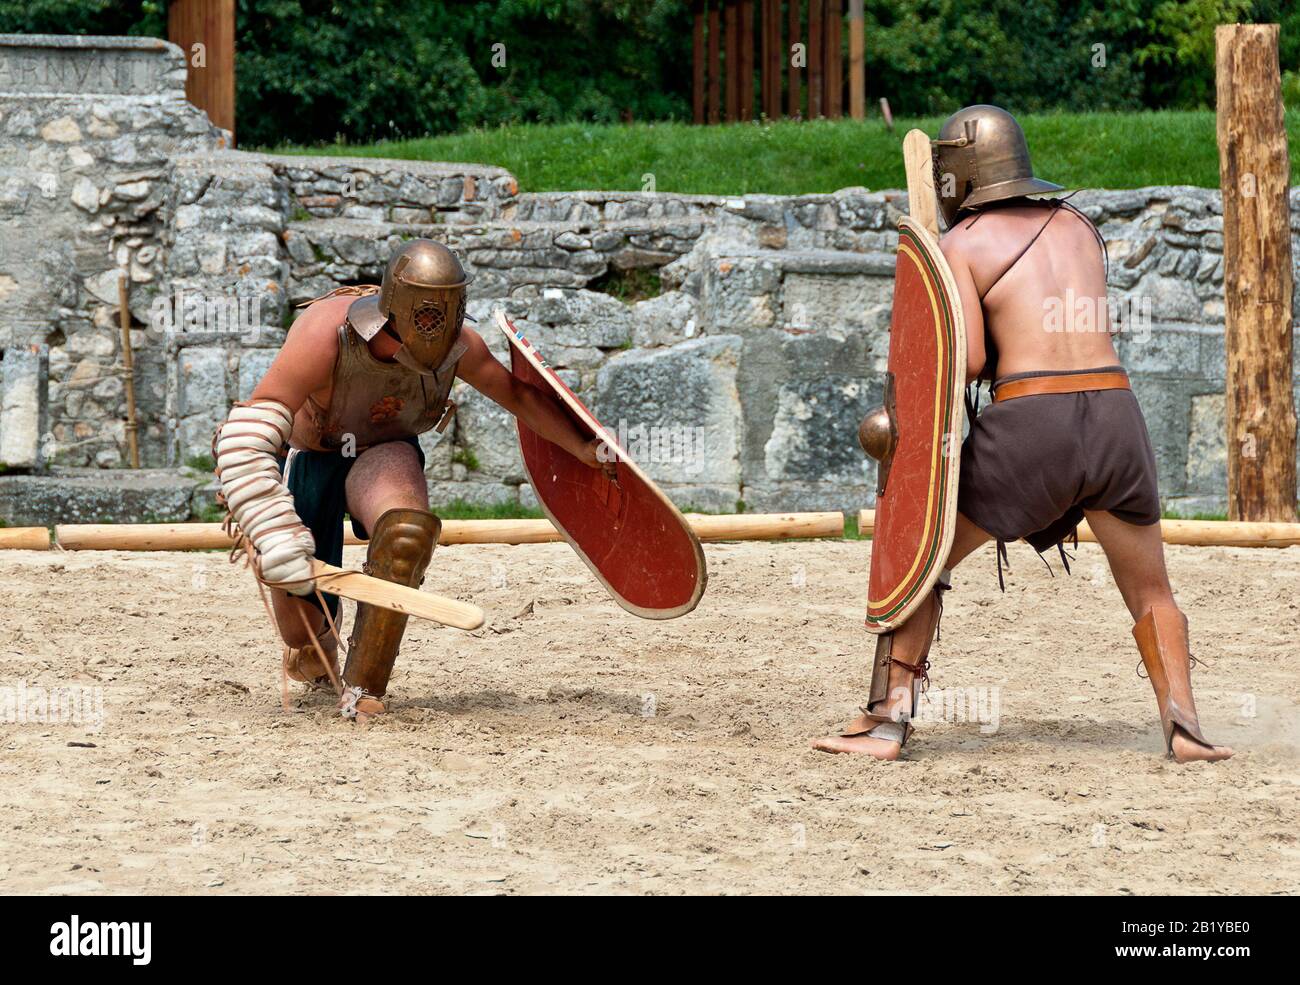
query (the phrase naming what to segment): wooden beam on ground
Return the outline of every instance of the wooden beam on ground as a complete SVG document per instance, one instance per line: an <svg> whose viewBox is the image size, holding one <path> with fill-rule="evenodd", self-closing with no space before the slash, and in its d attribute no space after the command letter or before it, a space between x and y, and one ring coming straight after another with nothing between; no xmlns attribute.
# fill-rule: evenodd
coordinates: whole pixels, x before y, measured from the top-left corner
<svg viewBox="0 0 1300 985"><path fill-rule="evenodd" d="M843 537L845 516L839 511L808 513L711 515L688 514L687 519L696 534L702 542L711 542L741 540L775 540Z"/></svg>
<svg viewBox="0 0 1300 985"><path fill-rule="evenodd" d="M866 95L865 76L865 29L864 0L849 0L849 98L851 119L860 120L865 118Z"/></svg>
<svg viewBox="0 0 1300 985"><path fill-rule="evenodd" d="M231 542L219 523L186 523L178 524L71 524L55 526L55 541L64 550L172 551L230 548ZM702 542L837 537L843 536L843 514L837 511L806 513L715 515L689 514L687 520ZM444 520L439 544L519 544L557 542L563 539L548 519L506 519L498 520ZM348 527L344 543L353 546L361 544ZM46 548L50 542L44 528L34 528L46 534ZM0 547L8 546L0 535Z"/></svg>
<svg viewBox="0 0 1300 985"><path fill-rule="evenodd" d="M1246 521L1292 521L1296 519L1296 417L1293 403L1292 254L1288 196L1290 168L1278 63L1278 25L1233 24L1216 27L1217 126L1224 222L1226 401L1229 518Z"/></svg>
<svg viewBox="0 0 1300 985"><path fill-rule="evenodd" d="M1160 522L1163 542L1172 545L1233 547L1265 547L1282 548L1300 545L1300 522L1257 522L1202 520L1165 519ZM866 535L874 531L874 510L860 510L859 515L859 534ZM1096 543L1096 539L1085 520L1078 528L1080 543Z"/></svg>
<svg viewBox="0 0 1300 985"><path fill-rule="evenodd" d="M49 530L44 527L17 527L13 528L0 528L0 549L45 551L51 548L51 540Z"/></svg>

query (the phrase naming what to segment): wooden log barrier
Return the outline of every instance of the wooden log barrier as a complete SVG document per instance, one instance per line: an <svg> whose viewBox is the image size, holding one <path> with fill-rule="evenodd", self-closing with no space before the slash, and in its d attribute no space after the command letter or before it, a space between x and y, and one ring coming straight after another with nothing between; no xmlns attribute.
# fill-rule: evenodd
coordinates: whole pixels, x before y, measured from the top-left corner
<svg viewBox="0 0 1300 985"><path fill-rule="evenodd" d="M0 549L29 550L49 550L51 546L50 532L44 527L17 527L15 528L0 528Z"/></svg>
<svg viewBox="0 0 1300 985"><path fill-rule="evenodd" d="M231 542L217 523L191 523L183 524L86 524L60 525L55 528L55 546L67 550L174 551L229 548ZM843 535L843 514L836 512L810 513L714 515L688 514L688 520L702 542L812 538L837 538ZM1160 525L1165 544L1197 546L1285 547L1300 546L1300 523L1164 519ZM440 544L519 544L559 542L563 538L546 519L520 519L512 520L444 520ZM52 546L46 528L0 528L0 549L46 550ZM874 527L874 510L859 511L859 533L870 536ZM1079 528L1080 542L1097 542L1085 521ZM362 543L347 528L346 543L352 547Z"/></svg>
<svg viewBox="0 0 1300 985"><path fill-rule="evenodd" d="M1192 546L1287 547L1300 545L1300 523L1165 519L1161 523L1162 538L1166 544ZM874 527L874 510L861 510L859 514L859 533L870 534ZM1079 542L1096 543L1096 538L1085 521L1079 525Z"/></svg>
<svg viewBox="0 0 1300 985"><path fill-rule="evenodd" d="M230 548L231 542L218 523L188 523L180 524L71 524L55 526L56 545L65 550L175 551ZM834 511L815 513L713 515L690 514L687 520L703 542L837 537L843 536L843 513ZM440 544L524 544L562 541L562 537L548 519L507 519L503 520L448 520L443 523ZM345 544L362 544L347 527ZM7 546L0 538L0 547Z"/></svg>

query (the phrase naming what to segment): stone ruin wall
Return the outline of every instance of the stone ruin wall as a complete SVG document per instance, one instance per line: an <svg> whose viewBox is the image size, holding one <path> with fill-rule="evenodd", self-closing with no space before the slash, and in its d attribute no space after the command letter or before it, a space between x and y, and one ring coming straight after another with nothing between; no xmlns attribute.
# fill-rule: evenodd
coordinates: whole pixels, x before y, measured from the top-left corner
<svg viewBox="0 0 1300 985"><path fill-rule="evenodd" d="M12 523L84 519L183 519L211 500L210 478L198 469L231 402L247 397L281 344L296 305L342 284L375 283L391 250L405 238L428 235L457 249L473 272L470 312L498 356L507 356L489 313L502 305L600 418L641 444L643 463L680 504L710 510L852 509L871 504L874 469L853 440L858 419L880 398L891 302L895 219L907 205L904 193L845 189L832 195L715 197L652 193L522 193L502 168L358 158L280 156L237 152L183 96L184 67L180 50L156 39L0 38L0 460L12 474L0 478L0 516ZM1218 192L1189 186L1082 192L1072 200L1097 222L1108 244L1111 291L1149 313L1149 321L1116 340L1151 429L1167 506L1185 512L1222 509L1226 487L1221 208ZM424 439L433 502L531 503L508 415L460 383L455 427ZM117 292L121 275L127 275L144 471L127 471ZM655 274L659 293L629 304L618 295ZM185 318L197 298L218 303L200 323ZM1300 193L1292 193L1293 231L1300 232Z"/></svg>

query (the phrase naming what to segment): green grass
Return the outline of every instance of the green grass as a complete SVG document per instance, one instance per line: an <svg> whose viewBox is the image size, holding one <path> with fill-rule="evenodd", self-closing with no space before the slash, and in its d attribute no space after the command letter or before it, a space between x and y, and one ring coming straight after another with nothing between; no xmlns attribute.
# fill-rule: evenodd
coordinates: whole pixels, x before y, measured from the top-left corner
<svg viewBox="0 0 1300 985"><path fill-rule="evenodd" d="M905 186L901 155L902 136L915 125L935 135L941 118L900 119L891 133L880 120L755 123L700 127L680 123L524 125L361 146L281 147L279 153L369 156L500 165L516 175L523 191L650 190L665 192L727 195L824 193L851 186L893 190ZM1214 113L1205 111L1023 115L1022 119L1039 174L1068 187L1129 188L1163 184L1219 185ZM1287 113L1293 184L1300 180L1300 110Z"/></svg>
<svg viewBox="0 0 1300 985"><path fill-rule="evenodd" d="M462 500L454 500L443 504L435 504L431 506L431 511L443 520L517 519L539 519L544 516L540 510L527 508L515 503L503 503L488 505L472 504Z"/></svg>
<svg viewBox="0 0 1300 985"><path fill-rule="evenodd" d="M610 295L627 304L631 305L638 301L658 296L662 292L661 278L657 270L636 268L628 270L620 270L612 267L605 275L594 280L588 285L589 289Z"/></svg>
<svg viewBox="0 0 1300 985"><path fill-rule="evenodd" d="M1162 519L1177 520L1216 521L1226 521L1228 517L1226 512L1195 512L1188 515L1169 508L1165 508L1162 512Z"/></svg>
<svg viewBox="0 0 1300 985"><path fill-rule="evenodd" d="M871 534L862 532L859 527L858 511L851 510L845 512L844 532L843 539L850 540L871 540Z"/></svg>
<svg viewBox="0 0 1300 985"><path fill-rule="evenodd" d="M453 463L459 464L472 471L479 471L480 464L475 453L470 449L460 449L453 454L451 459Z"/></svg>
<svg viewBox="0 0 1300 985"><path fill-rule="evenodd" d="M215 523L224 522L227 514L225 508L214 502L204 504L193 518L194 522Z"/></svg>

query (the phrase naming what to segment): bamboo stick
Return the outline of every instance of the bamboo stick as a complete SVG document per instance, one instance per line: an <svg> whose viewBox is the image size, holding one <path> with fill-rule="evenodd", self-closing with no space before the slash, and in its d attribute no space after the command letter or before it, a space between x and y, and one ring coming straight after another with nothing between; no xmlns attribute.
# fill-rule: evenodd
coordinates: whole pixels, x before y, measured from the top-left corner
<svg viewBox="0 0 1300 985"><path fill-rule="evenodd" d="M1287 547L1300 545L1300 523L1165 519L1161 523L1162 538L1165 544L1191 546ZM860 510L859 515L859 532L864 535L874 532L874 510ZM1080 542L1097 543L1095 535L1084 520L1078 528Z"/></svg>
<svg viewBox="0 0 1300 985"><path fill-rule="evenodd" d="M18 527L14 528L0 528L0 549L27 550L49 550L51 545L50 533L46 527Z"/></svg>
<svg viewBox="0 0 1300 985"><path fill-rule="evenodd" d="M185 523L181 524L68 524L55 526L55 538L58 546L66 550L179 551L228 548L232 543L218 523ZM706 542L730 540L774 540L800 538L840 537L843 533L843 514L837 511L817 513L707 515L691 514L687 519L699 538ZM557 542L563 539L548 519L506 519L502 520L448 520L443 522L440 544L519 544ZM363 543L347 529L345 543L352 546Z"/></svg>

